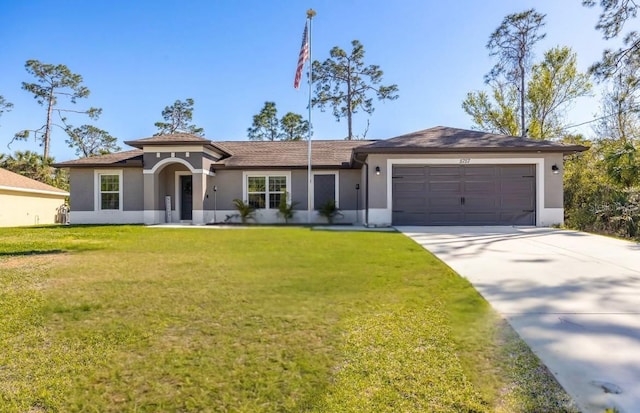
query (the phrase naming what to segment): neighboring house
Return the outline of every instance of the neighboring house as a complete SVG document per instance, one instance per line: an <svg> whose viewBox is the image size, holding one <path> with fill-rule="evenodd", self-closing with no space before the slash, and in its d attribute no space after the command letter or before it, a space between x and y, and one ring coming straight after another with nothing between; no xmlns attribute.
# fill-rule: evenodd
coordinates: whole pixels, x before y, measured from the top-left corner
<svg viewBox="0 0 640 413"><path fill-rule="evenodd" d="M218 223L235 218L234 199L245 200L257 208L256 223L283 222L276 214L281 197L287 194L290 200L297 203L293 222L307 223L307 186L311 193L311 206L313 211L329 199L335 200L343 215L337 222L379 226L396 225L529 225L546 226L563 223L563 155L584 151L586 147L444 127L437 127L381 141L312 141L312 180L307 182L307 141L266 142L244 141L213 141L187 134L166 135L126 142L135 150L59 163L54 166L70 169L71 199L71 222L76 223L134 223L157 224L168 222L182 222L195 224ZM324 222L324 218L313 212L311 222Z"/></svg>
<svg viewBox="0 0 640 413"><path fill-rule="evenodd" d="M0 227L19 226L61 223L64 215L65 197L70 196L68 192L59 189L1 168L0 169Z"/></svg>

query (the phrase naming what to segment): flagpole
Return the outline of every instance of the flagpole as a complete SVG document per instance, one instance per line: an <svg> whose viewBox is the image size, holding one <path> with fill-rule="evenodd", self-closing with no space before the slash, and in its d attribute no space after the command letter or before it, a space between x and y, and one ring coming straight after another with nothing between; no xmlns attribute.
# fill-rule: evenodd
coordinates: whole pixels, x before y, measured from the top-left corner
<svg viewBox="0 0 640 413"><path fill-rule="evenodd" d="M312 84L313 80L312 77L313 73L312 68L312 19L317 13L312 9L307 10L308 32L308 50L309 70L308 83L309 89L308 112L308 176L307 187L308 197L307 201L308 209L308 223L310 224L312 220L312 206L311 204L312 196L311 192L312 188L312 147L311 143L312 131Z"/></svg>

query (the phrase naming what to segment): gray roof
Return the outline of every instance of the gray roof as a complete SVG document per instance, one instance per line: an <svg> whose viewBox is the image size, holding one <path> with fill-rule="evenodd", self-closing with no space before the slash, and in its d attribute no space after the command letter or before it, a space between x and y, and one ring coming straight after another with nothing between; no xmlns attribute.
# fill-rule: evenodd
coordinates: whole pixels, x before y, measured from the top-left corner
<svg viewBox="0 0 640 413"><path fill-rule="evenodd" d="M306 168L308 163L308 141L225 141L216 143L215 145L228 152L231 156L217 162L218 166L223 164L225 168L263 168L292 167ZM349 167L351 158L352 150L357 147L371 143L373 141L357 140L312 140L312 163L314 168Z"/></svg>
<svg viewBox="0 0 640 413"><path fill-rule="evenodd" d="M353 167L352 154L362 161L370 153L414 153L419 154L442 153L495 152L540 152L573 153L587 150L587 147L483 132L439 126L385 140L376 141L356 140L312 140L312 163L315 168L328 168ZM148 138L124 142L138 148L148 145L203 145L222 154L222 158L215 165L221 168L234 169L263 168L307 168L308 146L306 141L226 141L214 142L198 136L187 134L173 134L156 136ZM58 163L53 166L60 167L99 167L103 166L142 167L142 149L128 151Z"/></svg>
<svg viewBox="0 0 640 413"><path fill-rule="evenodd" d="M427 129L372 143L368 145L359 147L354 150L355 154L378 153L444 153L481 152L555 152L570 153L583 151L589 148L579 145L570 145L551 141L537 140L512 136L495 134L478 131L438 126L433 128Z"/></svg>
<svg viewBox="0 0 640 413"><path fill-rule="evenodd" d="M139 149L132 150L85 158L56 163L52 166L63 168L68 167L94 167L109 166L132 167L142 167L143 150Z"/></svg>

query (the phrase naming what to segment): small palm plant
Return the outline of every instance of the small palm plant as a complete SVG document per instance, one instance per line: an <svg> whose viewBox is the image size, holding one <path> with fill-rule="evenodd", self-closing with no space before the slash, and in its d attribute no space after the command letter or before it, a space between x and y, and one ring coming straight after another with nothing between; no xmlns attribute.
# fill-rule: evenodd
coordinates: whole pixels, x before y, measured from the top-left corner
<svg viewBox="0 0 640 413"><path fill-rule="evenodd" d="M334 199L330 199L319 207L318 213L326 218L329 224L333 224L335 218L342 215L336 204L336 202Z"/></svg>
<svg viewBox="0 0 640 413"><path fill-rule="evenodd" d="M233 199L233 203L236 209L238 210L238 214L241 220L242 224L246 224L248 219L255 219L254 214L255 216L255 208L248 203L239 199Z"/></svg>
<svg viewBox="0 0 640 413"><path fill-rule="evenodd" d="M293 218L295 212L294 209L300 202L292 202L289 204L287 203L288 193L289 192L285 192L281 197L278 209L278 214L285 220L285 224L288 224L288 220Z"/></svg>

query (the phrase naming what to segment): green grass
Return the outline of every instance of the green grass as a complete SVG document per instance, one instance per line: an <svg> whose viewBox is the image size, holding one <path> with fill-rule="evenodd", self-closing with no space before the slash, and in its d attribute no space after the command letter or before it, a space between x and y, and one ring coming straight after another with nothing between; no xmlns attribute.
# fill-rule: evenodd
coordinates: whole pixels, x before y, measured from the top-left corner
<svg viewBox="0 0 640 413"><path fill-rule="evenodd" d="M466 281L401 234L312 231L298 228L213 230L148 228L135 226L58 227L0 229L0 385L0 412L150 412L165 411L240 412L502 412L575 411L564 393L528 349Z"/></svg>

